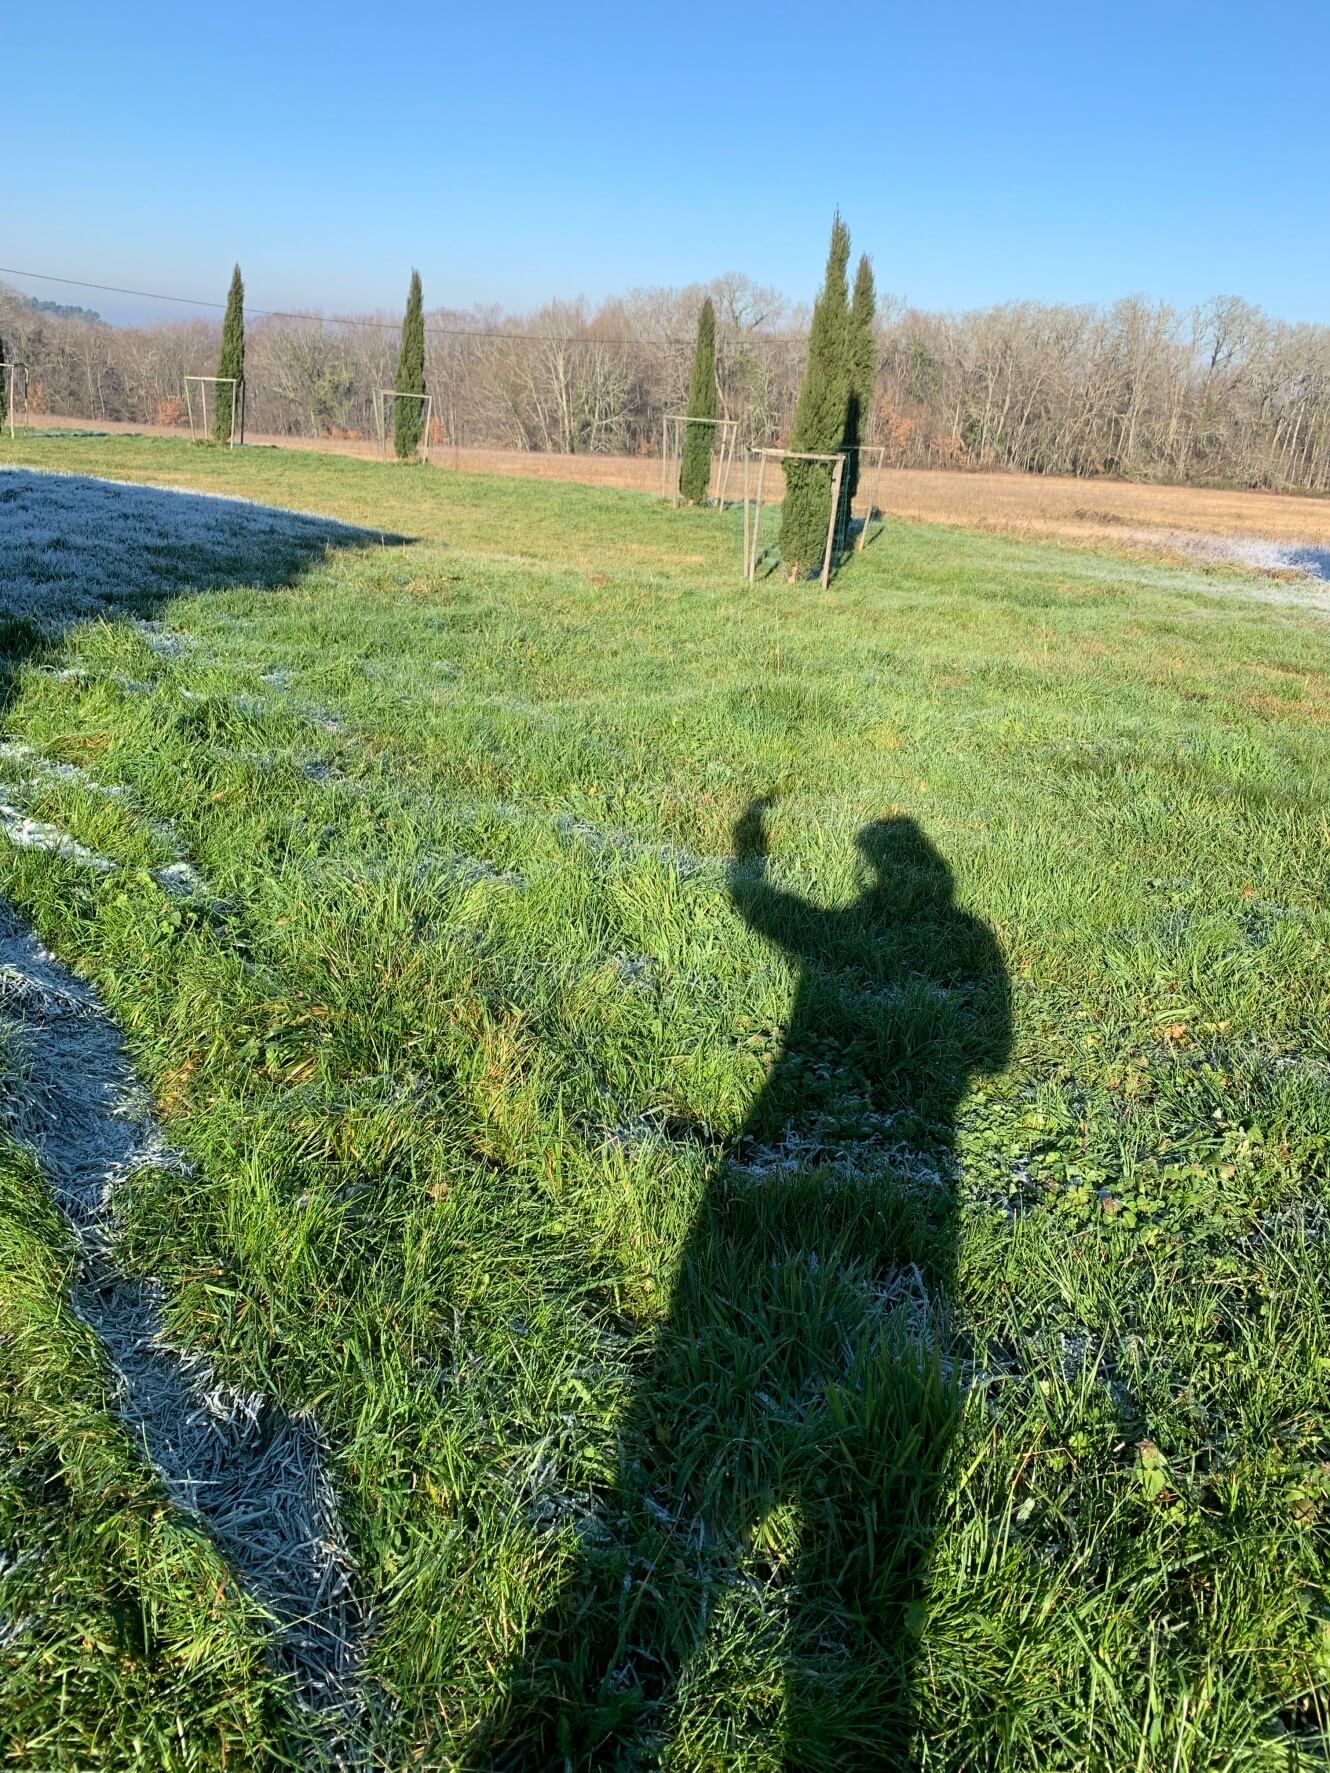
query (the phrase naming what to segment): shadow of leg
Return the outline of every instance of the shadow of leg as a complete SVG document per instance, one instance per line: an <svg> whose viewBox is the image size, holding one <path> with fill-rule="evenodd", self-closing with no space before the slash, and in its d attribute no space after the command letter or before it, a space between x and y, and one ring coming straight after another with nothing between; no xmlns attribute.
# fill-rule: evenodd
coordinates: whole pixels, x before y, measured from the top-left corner
<svg viewBox="0 0 1330 1773"><path fill-rule="evenodd" d="M911 1675L939 1477L956 1414L956 1390L942 1371L930 1285L940 1294L949 1220L944 1203L873 1181L807 1176L787 1180L718 1174L692 1232L659 1350L622 1432L620 1479L576 1573L510 1679L504 1710L469 1747L468 1769L652 1764L666 1745L701 1764L719 1764L727 1741L758 1764L803 1769L907 1765L913 1726Z"/></svg>
<svg viewBox="0 0 1330 1773"><path fill-rule="evenodd" d="M913 1347L902 1338L894 1349L884 1348L828 1399L828 1424L835 1435L835 1450L802 1498L804 1551L798 1566L799 1625L788 1647L784 1765L791 1770L913 1767L916 1726L914 1675L925 1615L924 1593L941 1475L958 1414L958 1395L934 1349Z"/></svg>

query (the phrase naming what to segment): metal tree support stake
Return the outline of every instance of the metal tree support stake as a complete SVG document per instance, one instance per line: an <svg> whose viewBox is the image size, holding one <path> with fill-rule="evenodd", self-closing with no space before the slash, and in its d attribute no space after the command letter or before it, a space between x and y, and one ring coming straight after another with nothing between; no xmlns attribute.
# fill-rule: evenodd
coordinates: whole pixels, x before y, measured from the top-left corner
<svg viewBox="0 0 1330 1773"><path fill-rule="evenodd" d="M183 379L192 442L207 442L209 438L207 402L207 386L229 385L231 389L231 421L228 446L233 449L237 441L244 442L245 411L244 378L192 375L186 375ZM201 412L201 423L196 426L191 390L193 384L198 384Z"/></svg>
<svg viewBox="0 0 1330 1773"><path fill-rule="evenodd" d="M873 511L877 508L878 493L885 454L886 445L858 445L847 447L844 453L848 456L851 449L862 458L866 454L874 454L876 459L873 468L873 484L863 525L855 546L855 552L864 552ZM844 543L852 521L852 513L847 503L840 540Z"/></svg>
<svg viewBox="0 0 1330 1773"><path fill-rule="evenodd" d="M827 538L820 577L820 581L824 589L828 587L839 509L839 496L845 464L845 452L824 453L802 452L777 448L753 447L745 455L744 526L744 580L754 582L758 557L765 467L768 459L810 461L831 464L833 468L831 506L829 514ZM755 515L751 528L749 522L748 463L751 456L756 456L759 462L756 493L754 501Z"/></svg>
<svg viewBox="0 0 1330 1773"><path fill-rule="evenodd" d="M421 446L421 461L429 462L430 434L432 422L432 394L409 393L392 389L380 389L375 391L374 398L381 450L381 459L387 461L387 430L386 425L387 401L399 399L413 399L425 402L425 414Z"/></svg>
<svg viewBox="0 0 1330 1773"><path fill-rule="evenodd" d="M680 426L702 424L721 429L719 453L720 463L717 505L723 509L734 453L737 443L738 420L731 418L693 418L686 414L670 413L662 416L662 497L671 497L676 506L681 502L677 474L671 475L671 466L681 460L682 447Z"/></svg>
<svg viewBox="0 0 1330 1773"><path fill-rule="evenodd" d="M746 582L749 578L748 569L749 547L749 469L750 451L746 448L743 463L743 576Z"/></svg>

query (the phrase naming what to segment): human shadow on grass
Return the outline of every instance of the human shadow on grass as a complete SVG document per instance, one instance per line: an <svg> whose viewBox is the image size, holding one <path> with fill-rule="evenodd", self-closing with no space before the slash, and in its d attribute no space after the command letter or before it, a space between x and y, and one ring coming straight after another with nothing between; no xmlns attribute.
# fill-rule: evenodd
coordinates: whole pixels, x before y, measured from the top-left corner
<svg viewBox="0 0 1330 1773"><path fill-rule="evenodd" d="M179 1162L165 1147L113 1024L89 987L64 969L0 900L0 1018L21 1056L21 1074L5 1080L8 1128L32 1148L81 1248L74 1306L97 1333L110 1365L118 1408L134 1441L146 1451L170 1496L203 1524L248 1591L278 1622L274 1653L305 1709L324 1718L347 1711L364 1622L355 1600L318 1425L257 1394L244 1397L220 1385L204 1357L172 1347L164 1337L160 1290L123 1272L116 1263L112 1196L145 1166L168 1170ZM55 667L81 624L124 617L150 622L178 596L240 587L276 590L294 584L333 549L375 547L404 540L247 502L69 476L0 469L0 710L7 708L27 668ZM23 805L2 808L10 841L71 855L70 840L27 815ZM6 783L0 794L22 802L27 789ZM151 636L163 652L175 647L166 633Z"/></svg>
<svg viewBox="0 0 1330 1773"><path fill-rule="evenodd" d="M910 1767L915 1751L914 1678L939 1486L959 1407L946 1330L955 1262L954 1127L970 1078L1002 1068L1010 1046L1010 991L999 945L985 923L956 904L950 869L915 821L899 817L867 826L857 838L868 880L852 905L826 909L772 884L767 875L766 803L754 802L736 825L729 891L741 917L798 967L797 992L776 1060L740 1131L719 1154L686 1245L655 1354L622 1427L618 1481L576 1571L510 1677L504 1703L466 1748L467 1769L652 1765L688 1736L710 1765L771 1745L787 1769ZM726 1667L743 1699L727 1710Z"/></svg>

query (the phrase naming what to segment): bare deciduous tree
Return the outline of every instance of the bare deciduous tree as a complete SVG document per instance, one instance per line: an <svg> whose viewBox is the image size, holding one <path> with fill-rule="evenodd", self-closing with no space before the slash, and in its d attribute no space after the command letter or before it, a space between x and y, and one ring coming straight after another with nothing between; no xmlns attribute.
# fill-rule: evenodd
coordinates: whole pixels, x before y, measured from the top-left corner
<svg viewBox="0 0 1330 1773"><path fill-rule="evenodd" d="M1134 296L1104 308L1017 303L964 314L926 314L889 297L878 308L879 369L869 432L896 466L994 467L1085 476L1108 474L1330 491L1330 328L1276 321L1236 296L1221 296L1187 314ZM708 294L715 306L719 413L739 420L741 442L786 442L806 353L808 314L737 274L701 287L635 290L598 307L558 301L519 317L490 306L427 316L427 379L447 441L540 451L648 453L659 447L661 415L685 405L697 311ZM12 357L29 364L33 410L99 420L182 423L181 377L210 371L217 347L217 326L200 320L111 328L80 312L49 314L0 285L0 327ZM391 382L397 321L389 314L351 320L260 319L248 329L247 406L251 432L311 436L372 435L374 390Z"/></svg>

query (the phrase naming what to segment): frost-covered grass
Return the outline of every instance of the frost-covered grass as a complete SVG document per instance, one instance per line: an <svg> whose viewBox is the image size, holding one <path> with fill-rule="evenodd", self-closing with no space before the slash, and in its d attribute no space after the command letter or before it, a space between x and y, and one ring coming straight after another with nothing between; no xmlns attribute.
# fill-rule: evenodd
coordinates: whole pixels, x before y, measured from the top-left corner
<svg viewBox="0 0 1330 1773"><path fill-rule="evenodd" d="M329 547L364 541L351 527L226 496L181 498L177 491L149 486L130 489L74 473L9 471L0 463L0 511L5 547L3 570L6 612L41 624L98 618L110 608L138 608L155 598L176 596L182 589L247 581L275 585Z"/></svg>
<svg viewBox="0 0 1330 1773"><path fill-rule="evenodd" d="M150 1292L162 1342L228 1397L264 1396L284 1422L312 1423L350 1574L355 1670L333 1724L310 1711L234 1530L183 1509L178 1478L135 1454L110 1330L98 1341L71 1311L91 1259L60 1214L59 1177L11 1143L0 1167L0 1435L15 1454L0 1478L0 1733L19 1767L308 1765L340 1755L390 1767L705 1767L1296 1768L1323 1758L1330 1668L1327 873L1330 629L1319 615L1244 598L1239 580L896 525L830 588L738 585L728 520L588 488L523 486L519 534L513 486L363 463L53 439L43 461L263 495L421 539L409 548L315 546L271 571L259 533L196 572L192 500L180 501L180 592L164 551L138 598L126 491L93 494L125 612L53 614L21 633L0 760L0 801L56 839L0 847L3 890L115 1014L179 1163L146 1165L114 1186L99 1259ZM16 1011L2 1053L21 1106L48 1056Z"/></svg>
<svg viewBox="0 0 1330 1773"><path fill-rule="evenodd" d="M262 1393L219 1385L205 1358L175 1349L166 1333L158 1288L123 1270L115 1234L120 1191L152 1172L174 1177L182 1171L124 1057L118 1033L88 987L66 970L0 906L0 1012L19 1064L8 1068L6 1134L37 1154L43 1181L74 1236L78 1259L72 1301L75 1313L96 1335L109 1368L117 1409L135 1443L143 1447L173 1503L207 1528L251 1597L271 1612L282 1629L274 1654L307 1712L338 1712L351 1688L359 1617L349 1602L350 1574L316 1423L283 1417ZM43 1641L50 1621L36 1620L33 1635ZM87 855L57 850L69 860L87 862ZM21 1220L22 1191L11 1205Z"/></svg>

